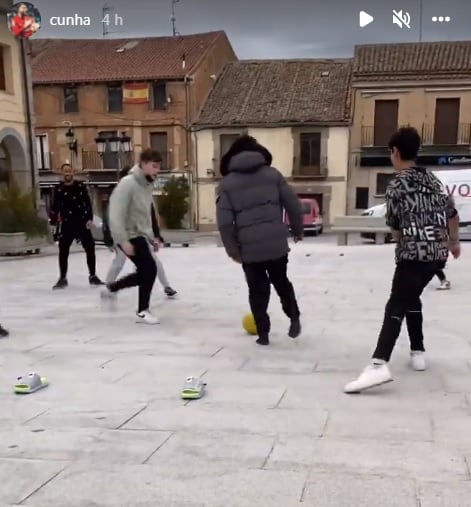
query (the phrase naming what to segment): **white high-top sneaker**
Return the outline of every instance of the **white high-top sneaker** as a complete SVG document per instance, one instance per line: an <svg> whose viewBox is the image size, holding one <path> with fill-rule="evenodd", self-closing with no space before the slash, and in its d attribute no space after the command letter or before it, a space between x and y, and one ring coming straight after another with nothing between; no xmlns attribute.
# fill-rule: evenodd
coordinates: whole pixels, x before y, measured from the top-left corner
<svg viewBox="0 0 471 507"><path fill-rule="evenodd" d="M411 351L410 363L412 368L416 371L425 371L426 369L426 365L425 356L423 351Z"/></svg>
<svg viewBox="0 0 471 507"><path fill-rule="evenodd" d="M160 323L159 319L150 313L150 311L146 310L145 311L137 313L136 316L136 322L151 325L161 324Z"/></svg>
<svg viewBox="0 0 471 507"><path fill-rule="evenodd" d="M393 381L391 373L386 363L378 364L373 363L367 366L356 380L351 382L345 386L344 391L346 393L358 393L371 388Z"/></svg>

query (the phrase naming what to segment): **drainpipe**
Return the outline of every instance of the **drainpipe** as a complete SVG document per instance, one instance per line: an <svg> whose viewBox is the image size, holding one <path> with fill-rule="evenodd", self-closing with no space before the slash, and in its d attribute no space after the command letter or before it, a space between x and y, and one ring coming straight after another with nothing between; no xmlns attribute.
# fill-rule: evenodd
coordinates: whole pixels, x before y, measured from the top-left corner
<svg viewBox="0 0 471 507"><path fill-rule="evenodd" d="M33 113L33 102L31 82L31 75L30 68L28 65L28 58L29 56L26 45L27 41L24 39L20 39L21 51L21 61L23 80L23 89L25 100L25 105L27 120L27 138L26 143L28 148L30 163L31 181L32 189L34 193L34 203L35 209L38 209L39 192L39 188L37 188L37 180L36 176L34 151L35 147L34 138L34 129L32 117Z"/></svg>
<svg viewBox="0 0 471 507"><path fill-rule="evenodd" d="M196 212L196 221L195 228L199 231L199 182L198 159L198 139L197 135L194 135L195 155L195 198L196 204L195 202Z"/></svg>
<svg viewBox="0 0 471 507"><path fill-rule="evenodd" d="M186 114L185 126L186 148L186 168L189 173L189 181L194 182L193 173L191 167L191 131L190 133L191 115L190 100L189 83L190 81L187 75L185 73L184 80L185 92ZM194 187L191 185L189 198L190 216L190 229L195 229L193 210L194 197L193 196Z"/></svg>
<svg viewBox="0 0 471 507"><path fill-rule="evenodd" d="M350 198L350 186L352 182L352 175L356 168L357 155L355 152L355 160L353 160L352 151L352 135L355 134L356 123L355 122L356 118L355 114L356 110L356 88L351 87L351 101L350 106L349 115L348 146L347 176L346 187L345 211L345 215L348 215L348 211L350 206L351 199Z"/></svg>

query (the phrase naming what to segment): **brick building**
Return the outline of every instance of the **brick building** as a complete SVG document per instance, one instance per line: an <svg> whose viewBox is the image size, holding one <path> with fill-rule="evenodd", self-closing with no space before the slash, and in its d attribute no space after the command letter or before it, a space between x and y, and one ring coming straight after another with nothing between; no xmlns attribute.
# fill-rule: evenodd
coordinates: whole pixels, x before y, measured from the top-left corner
<svg viewBox="0 0 471 507"><path fill-rule="evenodd" d="M138 39L45 39L32 41L33 84L36 121L36 145L40 177L44 195L49 194L47 189L57 178L57 170L64 161L70 161L76 168L85 172L84 176L93 188L97 207L115 183L119 168L131 165L142 148L151 146L159 150L164 156L163 170L186 173L191 180L194 160L189 127L196 118L215 80L226 63L237 59L224 31L171 37L154 37ZM132 149L129 153L121 150L127 144L121 142L123 138L130 138ZM104 152L100 154L96 138L102 139Z"/></svg>

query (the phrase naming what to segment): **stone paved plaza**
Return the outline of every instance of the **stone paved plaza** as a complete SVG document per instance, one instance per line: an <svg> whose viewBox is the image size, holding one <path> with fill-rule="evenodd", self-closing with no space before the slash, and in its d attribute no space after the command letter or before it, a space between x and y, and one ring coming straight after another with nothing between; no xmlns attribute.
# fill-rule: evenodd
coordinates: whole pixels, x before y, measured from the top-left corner
<svg viewBox="0 0 471 507"><path fill-rule="evenodd" d="M342 389L367 363L377 336L393 268L393 247L367 245L343 247L315 239L293 246L290 269L303 312L304 334L294 342L286 336L288 324L275 298L270 307L274 329L271 348L260 348L243 332L240 321L247 308L245 284L240 267L226 259L223 249L210 245L165 249L160 253L172 282L180 294L178 301L166 301L159 286L153 296L155 310L161 318L161 326L138 326L134 322L136 291L122 292L116 313L102 307L96 289L88 288L83 254L71 255L69 290L53 293L50 288L57 277L56 257L0 261L0 321L11 330L11 338L0 341L0 506L42 507L362 507L466 507L471 505L471 366L470 327L471 245L465 245L462 259L450 262L448 272L454 288L449 292L435 292L436 279L424 293L429 370L415 373L408 368L407 336L402 335L391 364L395 382L361 395L344 395ZM27 397L11 393L16 376L32 371L48 376L51 386ZM184 404L178 394L187 375L203 375L209 385L206 398ZM103 275L112 255L104 249L98 252L99 274Z"/></svg>

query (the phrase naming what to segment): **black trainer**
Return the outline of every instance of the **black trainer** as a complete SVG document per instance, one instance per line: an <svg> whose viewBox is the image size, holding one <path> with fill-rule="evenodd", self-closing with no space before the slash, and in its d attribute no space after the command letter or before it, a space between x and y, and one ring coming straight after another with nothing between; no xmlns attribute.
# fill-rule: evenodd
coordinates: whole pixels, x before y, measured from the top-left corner
<svg viewBox="0 0 471 507"><path fill-rule="evenodd" d="M164 291L167 297L171 298L177 295L177 291L176 291L172 288L169 286L167 287L165 287Z"/></svg>
<svg viewBox="0 0 471 507"><path fill-rule="evenodd" d="M291 320L291 322L288 334L293 339L297 337L301 334L301 324L299 318Z"/></svg>
<svg viewBox="0 0 471 507"><path fill-rule="evenodd" d="M89 276L89 284L92 286L101 286L105 285L104 282L101 281L98 276L94 275L90 275L92 276Z"/></svg>
<svg viewBox="0 0 471 507"><path fill-rule="evenodd" d="M59 279L55 285L53 286L53 290L62 289L66 288L68 286L68 282L66 278L59 278Z"/></svg>
<svg viewBox="0 0 471 507"><path fill-rule="evenodd" d="M269 339L268 335L261 335L263 336L259 336L259 337L256 341L257 344L259 345L268 346L269 344Z"/></svg>
<svg viewBox="0 0 471 507"><path fill-rule="evenodd" d="M0 325L0 338L5 338L9 336L9 332L4 328Z"/></svg>

